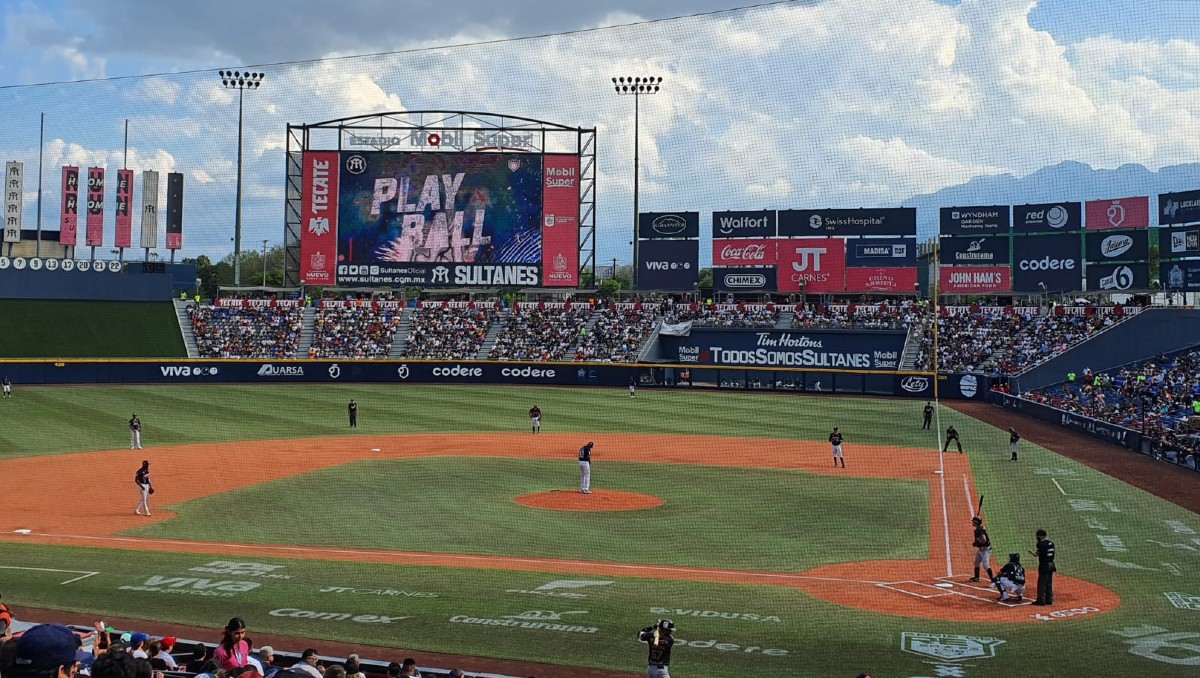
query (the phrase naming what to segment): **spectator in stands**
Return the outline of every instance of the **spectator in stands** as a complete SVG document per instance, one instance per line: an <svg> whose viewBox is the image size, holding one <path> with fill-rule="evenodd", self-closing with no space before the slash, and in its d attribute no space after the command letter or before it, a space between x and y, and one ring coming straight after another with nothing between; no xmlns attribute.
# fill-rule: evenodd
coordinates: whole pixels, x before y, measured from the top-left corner
<svg viewBox="0 0 1200 678"><path fill-rule="evenodd" d="M97 657L91 671L92 678L136 678L139 674L138 666L141 662L119 645L115 645L103 654Z"/></svg>
<svg viewBox="0 0 1200 678"><path fill-rule="evenodd" d="M441 307L432 306L419 309L413 314L404 352L405 357L418 358L469 359L477 356L492 325L498 317L498 311L491 306L477 308L461 307Z"/></svg>
<svg viewBox="0 0 1200 678"><path fill-rule="evenodd" d="M75 634L66 626L55 624L42 624L29 629L16 640L15 655L12 672L16 678L74 678L78 672L80 665L76 658Z"/></svg>
<svg viewBox="0 0 1200 678"><path fill-rule="evenodd" d="M367 678L360 668L360 659L358 654L350 654L345 664L345 670L346 678Z"/></svg>
<svg viewBox="0 0 1200 678"><path fill-rule="evenodd" d="M148 659L149 655L147 651L147 647L149 642L149 638L148 634L138 632L131 635L127 648L128 652L135 658L140 659Z"/></svg>
<svg viewBox="0 0 1200 678"><path fill-rule="evenodd" d="M209 358L265 357L276 358L295 357L299 343L303 320L303 309L298 307L237 308L206 306L199 306L189 311L194 336L201 356Z"/></svg>
<svg viewBox="0 0 1200 678"><path fill-rule="evenodd" d="M203 673L207 671L207 665L212 664L212 670L216 670L217 666L215 662L209 656L208 648L198 643L195 647L192 655L187 662L185 667L187 672L195 674Z"/></svg>
<svg viewBox="0 0 1200 678"><path fill-rule="evenodd" d="M280 671L280 668L274 665L274 650L270 645L260 647L257 653L258 661L262 668L262 673L265 678L270 678Z"/></svg>
<svg viewBox="0 0 1200 678"><path fill-rule="evenodd" d="M495 360L530 360L545 361L562 360L575 354L581 335L581 331L591 314L591 308L574 306L567 308L538 308L530 306L523 306L513 310L498 336L490 357Z"/></svg>
<svg viewBox="0 0 1200 678"><path fill-rule="evenodd" d="M320 665L318 651L314 648L306 648L302 653L300 661L292 666L292 670L302 672L314 678L323 678L324 668Z"/></svg>
<svg viewBox="0 0 1200 678"><path fill-rule="evenodd" d="M12 615L7 605L0 600L0 643L12 637L11 624L12 626ZM0 595L1 600L3 595Z"/></svg>
<svg viewBox="0 0 1200 678"><path fill-rule="evenodd" d="M418 668L417 668L415 659L411 658L405 658L401 667L402 673L399 674L405 678L421 678L421 674Z"/></svg>
<svg viewBox="0 0 1200 678"><path fill-rule="evenodd" d="M310 358L344 357L349 358L385 358L389 355L395 334L400 324L402 312L399 308L374 310L369 304L352 307L321 308L318 312L314 324L314 337L309 353Z"/></svg>
<svg viewBox="0 0 1200 678"><path fill-rule="evenodd" d="M250 648L248 643L245 639L247 633L245 621L240 618L235 617L230 619L225 628L222 639L213 654L213 658L222 670L231 671L245 668L249 663Z"/></svg>

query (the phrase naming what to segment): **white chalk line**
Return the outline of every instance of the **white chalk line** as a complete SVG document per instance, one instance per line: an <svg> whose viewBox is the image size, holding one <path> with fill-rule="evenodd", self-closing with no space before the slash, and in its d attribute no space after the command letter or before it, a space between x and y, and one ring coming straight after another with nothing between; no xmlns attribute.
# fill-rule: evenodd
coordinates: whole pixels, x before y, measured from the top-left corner
<svg viewBox="0 0 1200 678"><path fill-rule="evenodd" d="M1055 486L1057 487L1061 494L1065 496L1067 494L1057 480L1057 479L1052 477L1051 479Z"/></svg>
<svg viewBox="0 0 1200 678"><path fill-rule="evenodd" d="M38 567L12 566L0 565L0 569L5 569L48 572L75 574L82 575L60 583L60 585L66 585L101 573L94 571L72 570Z"/></svg>

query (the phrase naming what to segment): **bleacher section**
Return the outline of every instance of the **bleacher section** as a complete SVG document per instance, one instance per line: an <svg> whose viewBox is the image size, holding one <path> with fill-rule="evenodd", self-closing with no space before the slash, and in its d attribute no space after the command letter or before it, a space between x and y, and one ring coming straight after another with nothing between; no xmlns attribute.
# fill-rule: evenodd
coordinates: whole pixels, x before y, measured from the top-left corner
<svg viewBox="0 0 1200 678"><path fill-rule="evenodd" d="M201 356L211 358L261 357L266 358L295 358L299 347L302 327L303 309L297 300L262 300L220 299L213 305L193 306L189 311L192 327Z"/></svg>
<svg viewBox="0 0 1200 678"><path fill-rule="evenodd" d="M592 313L591 307L587 304L564 302L531 304L516 304L504 324L489 357L494 360L531 360L552 361L571 360L582 337L582 331Z"/></svg>
<svg viewBox="0 0 1200 678"><path fill-rule="evenodd" d="M385 359L389 356L404 310L399 302L362 300L352 301L338 301L326 300L321 302L314 319L312 343L306 354L311 358Z"/></svg>
<svg viewBox="0 0 1200 678"><path fill-rule="evenodd" d="M457 301L453 302L424 302L413 311L402 357L425 359L468 359L475 358L498 315L496 302L478 303Z"/></svg>

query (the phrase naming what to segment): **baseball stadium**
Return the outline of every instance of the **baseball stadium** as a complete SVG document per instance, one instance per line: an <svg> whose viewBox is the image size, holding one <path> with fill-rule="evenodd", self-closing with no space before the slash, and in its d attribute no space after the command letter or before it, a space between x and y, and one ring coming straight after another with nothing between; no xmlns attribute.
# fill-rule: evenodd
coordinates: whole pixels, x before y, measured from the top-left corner
<svg viewBox="0 0 1200 678"><path fill-rule="evenodd" d="M799 65L808 48L783 46L800 26L947 21L986 37L970 2L887 10L839 0L719 8L696 15L600 21L584 30L346 56L339 50L242 58L235 67L133 58L133 74L27 82L14 73L0 89L0 113L17 123L4 139L5 217L0 257L0 460L0 677L193 678L458 678L805 677L1194 676L1200 663L1200 309L1200 150L1167 163L1117 149L1103 161L1041 143L1063 130L1030 110L1031 172L1007 172L975 120L941 121L963 145L959 169L920 190L878 191L852 175L773 160L746 140L706 149L700 129L713 124L748 139L782 112L766 99L759 114L720 105L719 82L743 94L710 50L730 50L761 88L771 79L750 64ZM871 128L847 97L844 109L805 113L860 139ZM509 92L473 84L542 70L558 74ZM944 51L903 40L892 49L944 65ZM783 134L777 153L833 153ZM1009 10L1006 30L1031 31L1035 15ZM424 71L441 84L414 85L401 74ZM723 48L686 46L697 35Z"/></svg>

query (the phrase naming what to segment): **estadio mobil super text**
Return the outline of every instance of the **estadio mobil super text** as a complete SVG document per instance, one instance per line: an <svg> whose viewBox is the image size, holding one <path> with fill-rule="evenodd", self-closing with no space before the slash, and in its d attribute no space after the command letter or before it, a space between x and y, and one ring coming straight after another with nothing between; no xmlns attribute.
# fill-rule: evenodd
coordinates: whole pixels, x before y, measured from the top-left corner
<svg viewBox="0 0 1200 678"><path fill-rule="evenodd" d="M784 210L778 211L778 234L784 237L795 237L833 235L856 236L903 236L916 234L916 210L912 208L879 208L873 209Z"/></svg>
<svg viewBox="0 0 1200 678"><path fill-rule="evenodd" d="M778 283L780 292L839 292L845 290L845 259L844 240L840 238L793 238L780 240L778 244Z"/></svg>
<svg viewBox="0 0 1200 678"><path fill-rule="evenodd" d="M1007 234L1010 229L1010 208L1006 206L978 206L976 207L943 207L940 211L940 234L947 235Z"/></svg>
<svg viewBox="0 0 1200 678"><path fill-rule="evenodd" d="M776 236L776 211L740 211L712 212L712 235L713 239L732 238L772 238Z"/></svg>
<svg viewBox="0 0 1200 678"><path fill-rule="evenodd" d="M1159 225L1196 223L1200 221L1200 190L1188 191L1162 194L1158 195L1158 221Z"/></svg>
<svg viewBox="0 0 1200 678"><path fill-rule="evenodd" d="M1149 227L1149 198L1145 196L1090 201L1085 204L1085 230L1098 230L1144 228Z"/></svg>
<svg viewBox="0 0 1200 678"><path fill-rule="evenodd" d="M1037 235L1014 236L1013 253L1013 291L1024 292L1065 292L1082 290L1083 277L1080 234Z"/></svg>
<svg viewBox="0 0 1200 678"><path fill-rule="evenodd" d="M699 279L699 240L648 240L641 243L639 249L639 267L637 281L640 289L670 291L689 291L694 290Z"/></svg>
<svg viewBox="0 0 1200 678"><path fill-rule="evenodd" d="M716 330L695 327L687 337L662 336L664 356L669 360L681 364L736 366L884 370L896 370L907 335L903 332L775 331Z"/></svg>
<svg viewBox="0 0 1200 678"><path fill-rule="evenodd" d="M1082 204L1077 202L1054 203L1012 206L1012 230L1017 233L1062 232L1082 230Z"/></svg>

